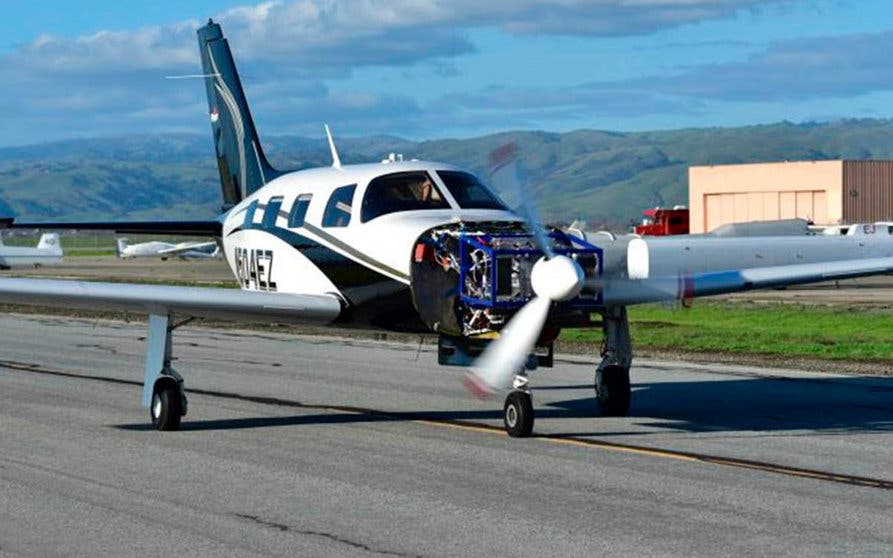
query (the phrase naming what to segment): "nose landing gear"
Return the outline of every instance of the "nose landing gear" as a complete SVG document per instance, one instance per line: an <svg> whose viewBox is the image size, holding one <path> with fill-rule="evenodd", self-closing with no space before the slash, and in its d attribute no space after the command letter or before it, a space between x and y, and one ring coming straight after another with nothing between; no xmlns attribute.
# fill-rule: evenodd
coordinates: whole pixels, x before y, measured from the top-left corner
<svg viewBox="0 0 893 558"><path fill-rule="evenodd" d="M504 423L506 432L513 437L528 437L532 432L534 421L534 413L531 396L527 391L516 390L509 393L505 399L504 408Z"/></svg>
<svg viewBox="0 0 893 558"><path fill-rule="evenodd" d="M534 412L532 402L532 396L529 386L528 371L536 369L537 365L537 359L535 355L530 355L524 365L524 369L517 373L513 382L513 389L506 397L503 409L503 415L505 430L512 437L527 437L531 435L534 423Z"/></svg>

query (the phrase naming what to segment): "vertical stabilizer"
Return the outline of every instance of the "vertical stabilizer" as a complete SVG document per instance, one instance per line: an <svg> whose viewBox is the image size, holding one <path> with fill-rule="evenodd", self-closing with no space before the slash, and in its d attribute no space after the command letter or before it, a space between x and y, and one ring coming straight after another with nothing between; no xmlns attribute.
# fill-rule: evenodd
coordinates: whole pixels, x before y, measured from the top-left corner
<svg viewBox="0 0 893 558"><path fill-rule="evenodd" d="M41 236L37 246L38 249L46 250L53 253L61 254L62 252L60 238L58 233L46 233Z"/></svg>
<svg viewBox="0 0 893 558"><path fill-rule="evenodd" d="M220 26L209 19L208 23L197 31L204 77L209 105L209 111L224 200L224 210L228 209L280 174L270 166L263 153L227 40L223 36Z"/></svg>
<svg viewBox="0 0 893 558"><path fill-rule="evenodd" d="M126 250L129 245L129 239L124 237L117 237L116 240L116 255L120 258L126 258Z"/></svg>

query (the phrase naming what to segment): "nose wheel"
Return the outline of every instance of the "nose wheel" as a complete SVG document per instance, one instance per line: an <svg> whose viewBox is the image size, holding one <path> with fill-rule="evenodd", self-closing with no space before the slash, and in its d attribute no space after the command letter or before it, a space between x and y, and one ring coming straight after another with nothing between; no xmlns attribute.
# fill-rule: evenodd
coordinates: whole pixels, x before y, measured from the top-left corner
<svg viewBox="0 0 893 558"><path fill-rule="evenodd" d="M527 391L516 390L509 393L505 400L504 409L504 423L506 431L511 437L528 437L532 432L534 421L534 412L531 397Z"/></svg>

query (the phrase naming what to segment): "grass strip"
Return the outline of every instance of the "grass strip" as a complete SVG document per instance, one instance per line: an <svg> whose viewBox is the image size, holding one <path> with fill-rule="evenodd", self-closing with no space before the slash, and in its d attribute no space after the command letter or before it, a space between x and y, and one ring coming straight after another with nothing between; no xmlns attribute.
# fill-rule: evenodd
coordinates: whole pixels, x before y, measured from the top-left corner
<svg viewBox="0 0 893 558"><path fill-rule="evenodd" d="M826 360L893 361L893 309L854 310L849 308L799 305L716 302L696 302L693 308L663 305L643 305L628 308L634 348L655 350L755 354L816 358ZM568 329L562 332L561 341L601 344L601 330Z"/></svg>

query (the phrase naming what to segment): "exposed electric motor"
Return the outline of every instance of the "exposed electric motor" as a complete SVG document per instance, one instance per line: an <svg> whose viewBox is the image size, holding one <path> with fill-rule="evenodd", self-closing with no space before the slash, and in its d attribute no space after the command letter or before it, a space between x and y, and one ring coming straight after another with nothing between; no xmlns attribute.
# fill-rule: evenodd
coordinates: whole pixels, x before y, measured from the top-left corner
<svg viewBox="0 0 893 558"><path fill-rule="evenodd" d="M522 223L486 222L465 223L459 222L425 231L416 242L411 267L413 300L420 317L435 331L446 335L470 337L500 330L513 313L535 296L529 278L534 265L543 255ZM563 232L553 230L550 235L556 252L567 254L578 262L589 277L600 273L601 250Z"/></svg>

